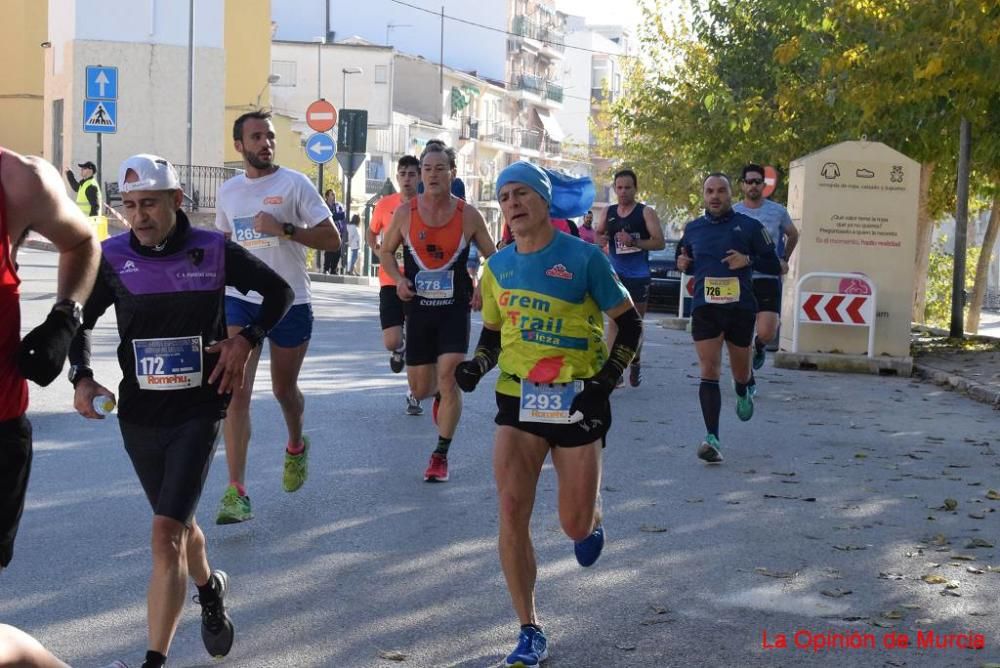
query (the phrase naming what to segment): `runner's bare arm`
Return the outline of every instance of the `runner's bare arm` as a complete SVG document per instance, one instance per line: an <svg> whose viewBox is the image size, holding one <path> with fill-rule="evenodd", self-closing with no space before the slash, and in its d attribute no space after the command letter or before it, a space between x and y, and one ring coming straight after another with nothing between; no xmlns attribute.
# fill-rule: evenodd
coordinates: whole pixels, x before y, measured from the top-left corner
<svg viewBox="0 0 1000 668"><path fill-rule="evenodd" d="M636 246L645 250L660 250L665 248L665 240L660 220L655 210L651 207L645 206L643 210L643 216L647 231L650 234L650 238L646 240L634 240Z"/></svg>
<svg viewBox="0 0 1000 668"><path fill-rule="evenodd" d="M397 285L406 280L399 271L395 255L396 251L402 243L404 234L409 225L409 211L407 207L399 206L395 212L391 222L384 232L381 246L378 251L381 265L386 272Z"/></svg>
<svg viewBox="0 0 1000 668"><path fill-rule="evenodd" d="M291 239L296 242L313 249L325 251L335 251L340 249L341 243L340 234L329 217L312 227L302 227L296 226ZM254 217L254 230L280 237L284 236L284 224L290 221L279 221L269 213L261 211Z"/></svg>
<svg viewBox="0 0 1000 668"><path fill-rule="evenodd" d="M608 206L598 211L595 224L593 225L595 233L595 244L601 247L606 246L608 242L607 225L607 220Z"/></svg>
<svg viewBox="0 0 1000 668"><path fill-rule="evenodd" d="M50 164L39 158L22 156L5 150L0 166L0 175L7 198L8 230L12 242L16 242L24 231L29 228L39 233L55 245L59 253L57 293L57 300L67 298L81 304L85 302L94 282L100 258L100 250L89 223L80 210L66 195L61 176Z"/></svg>
<svg viewBox="0 0 1000 668"><path fill-rule="evenodd" d="M496 247L483 218L481 214L476 208L466 206L464 214L464 220L468 229L471 231L470 237L470 241L474 242L479 250L482 259L486 259L496 252Z"/></svg>

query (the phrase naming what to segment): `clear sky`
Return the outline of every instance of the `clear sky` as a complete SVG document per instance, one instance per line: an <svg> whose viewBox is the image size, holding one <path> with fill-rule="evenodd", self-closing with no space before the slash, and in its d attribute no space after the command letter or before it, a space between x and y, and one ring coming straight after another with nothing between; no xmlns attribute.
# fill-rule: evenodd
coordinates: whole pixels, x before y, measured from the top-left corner
<svg viewBox="0 0 1000 668"><path fill-rule="evenodd" d="M637 34L635 29L641 19L641 15L638 5L638 0L556 0L556 6L558 10L571 15L584 16L590 24L609 24L622 25L632 30L633 35Z"/></svg>

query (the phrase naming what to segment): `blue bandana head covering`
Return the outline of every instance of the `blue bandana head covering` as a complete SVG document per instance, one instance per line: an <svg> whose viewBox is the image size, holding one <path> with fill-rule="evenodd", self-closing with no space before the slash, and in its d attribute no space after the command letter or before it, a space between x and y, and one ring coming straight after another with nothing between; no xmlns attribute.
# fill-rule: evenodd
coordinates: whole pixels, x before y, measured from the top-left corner
<svg viewBox="0 0 1000 668"><path fill-rule="evenodd" d="M527 161L522 160L514 163L500 172L496 184L496 195L499 200L500 190L509 183L523 183L537 192L549 205L552 201L552 184L545 170Z"/></svg>
<svg viewBox="0 0 1000 668"><path fill-rule="evenodd" d="M591 209L595 198L595 187L593 181L590 177L576 177L566 174L545 169L552 187L552 197L550 203L550 216L554 218L575 218L585 215L587 211Z"/></svg>

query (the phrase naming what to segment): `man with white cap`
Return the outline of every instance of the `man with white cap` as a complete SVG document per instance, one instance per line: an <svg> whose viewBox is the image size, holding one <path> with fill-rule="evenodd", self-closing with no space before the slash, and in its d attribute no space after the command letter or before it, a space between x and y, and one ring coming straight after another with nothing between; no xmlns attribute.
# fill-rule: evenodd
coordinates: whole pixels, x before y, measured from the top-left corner
<svg viewBox="0 0 1000 668"><path fill-rule="evenodd" d="M534 595L537 568L529 529L539 475L549 454L558 477L559 516L563 530L574 542L576 560L584 568L596 563L605 541L599 501L602 451L611 422L610 393L634 356L641 337L643 323L628 294L612 270L609 261L597 246L558 231L548 222L553 189L549 176L536 165L520 160L502 171L497 180L497 194L504 219L513 231L514 242L487 260L481 281L484 326L473 358L458 365L455 380L463 391L470 392L493 366L501 368L495 391L497 405L494 468L499 500L499 547L501 564L511 598L521 625L517 647L507 656L505 666L535 667L548 656L547 640L538 621ZM610 353L604 344L601 311L618 324L618 333Z"/></svg>
<svg viewBox="0 0 1000 668"><path fill-rule="evenodd" d="M92 292L83 308L83 322L70 346L70 380L75 387L74 407L84 418L103 419L94 404L100 396L114 401L114 393L96 382L90 363L90 336L97 319L114 305L121 342L117 353L123 376L119 389L119 424L125 447L154 512L152 531L153 568L147 593L149 646L143 668L163 667L185 600L188 574L195 582L202 611L202 639L212 656L226 656L234 639L233 625L223 604L229 580L225 572L209 569L204 535L195 520L195 512L232 390L242 385L247 359L291 305L292 290L279 275L220 233L193 228L181 208L182 192L174 167L163 158L142 153L126 160L119 171L119 186L130 230L102 242L103 255ZM228 284L244 293L254 290L264 296L258 318L227 339L223 295Z"/></svg>

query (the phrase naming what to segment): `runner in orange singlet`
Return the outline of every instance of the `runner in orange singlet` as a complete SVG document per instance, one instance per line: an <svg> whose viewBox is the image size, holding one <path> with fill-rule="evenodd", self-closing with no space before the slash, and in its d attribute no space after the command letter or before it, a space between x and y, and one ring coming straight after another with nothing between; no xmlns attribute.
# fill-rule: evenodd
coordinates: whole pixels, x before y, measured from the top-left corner
<svg viewBox="0 0 1000 668"><path fill-rule="evenodd" d="M448 481L448 451L461 415L461 397L454 378L456 365L465 359L469 344L470 310L481 306L466 268L470 242L475 242L484 259L495 253L495 246L482 217L476 209L451 194L452 166L445 148L438 144L428 144L420 159L422 181L426 192L410 200L410 205L397 208L379 251L381 265L396 284L397 295L406 306L406 366L412 395L418 400L434 396L433 415L439 431L438 443L423 478L430 483ZM394 256L400 245L404 245L404 272L400 272Z"/></svg>

